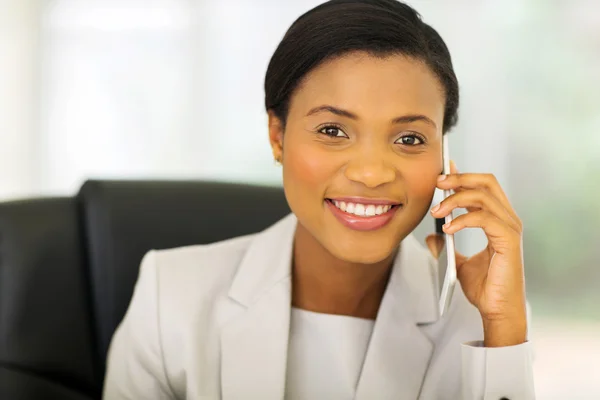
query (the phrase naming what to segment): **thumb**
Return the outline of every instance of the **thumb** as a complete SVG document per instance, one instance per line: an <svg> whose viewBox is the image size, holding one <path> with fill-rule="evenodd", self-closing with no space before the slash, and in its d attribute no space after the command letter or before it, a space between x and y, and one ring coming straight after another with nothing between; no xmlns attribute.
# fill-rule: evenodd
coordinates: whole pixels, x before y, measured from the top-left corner
<svg viewBox="0 0 600 400"><path fill-rule="evenodd" d="M468 259L468 257L464 255L457 250L455 249L455 256L457 271Z"/></svg>
<svg viewBox="0 0 600 400"><path fill-rule="evenodd" d="M441 235L435 233L428 235L425 239L425 241L432 255L437 259L444 245L444 237Z"/></svg>

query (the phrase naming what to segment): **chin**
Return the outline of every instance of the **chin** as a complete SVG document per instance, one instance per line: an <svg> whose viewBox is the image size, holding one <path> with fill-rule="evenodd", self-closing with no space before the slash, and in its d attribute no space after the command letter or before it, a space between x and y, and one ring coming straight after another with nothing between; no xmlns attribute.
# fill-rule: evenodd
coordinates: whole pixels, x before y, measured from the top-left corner
<svg viewBox="0 0 600 400"><path fill-rule="evenodd" d="M397 246L390 245L386 246L380 242L375 245L361 244L363 245L337 246L335 245L329 246L328 251L337 258L344 261L355 264L375 264L385 260L397 250Z"/></svg>

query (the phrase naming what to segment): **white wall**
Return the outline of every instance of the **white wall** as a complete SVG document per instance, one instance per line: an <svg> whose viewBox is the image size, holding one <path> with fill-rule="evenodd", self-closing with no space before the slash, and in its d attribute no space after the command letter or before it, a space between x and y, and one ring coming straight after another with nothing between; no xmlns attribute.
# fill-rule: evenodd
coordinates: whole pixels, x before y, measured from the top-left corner
<svg viewBox="0 0 600 400"><path fill-rule="evenodd" d="M45 9L43 23L43 102L41 130L41 190L46 193L68 193L76 191L83 180L90 177L131 177L202 178L279 184L280 172L273 165L267 139L266 118L263 106L263 79L269 59L288 26L301 14L322 1L318 0L299 0L286 2L233 0L217 1L156 0L151 2L103 0L55 0ZM460 124L451 140L453 156L464 169L494 171L503 180L506 152L502 150L506 139L501 123L489 129L487 122L492 109L496 117L504 102L501 80L487 80L491 69L484 64L490 60L487 42L494 39L495 29L480 29L489 10L469 2L441 5L415 0L414 4L442 34L455 54L457 69L466 93L460 112L472 115ZM485 240L480 232L465 233L459 245L467 254L479 248ZM477 100L480 91L468 89L486 82L488 91L497 93L493 108L481 109L483 103ZM475 73L464 52L477 47L482 61ZM416 232L420 237L431 231L432 221L426 220ZM481 151L482 145L493 140L496 152ZM479 18L466 19L461 14L467 9ZM472 36L472 30L482 31L482 35Z"/></svg>
<svg viewBox="0 0 600 400"><path fill-rule="evenodd" d="M0 199L25 196L38 192L37 184L38 158L38 134L39 78L39 8L40 2L36 0L0 0Z"/></svg>

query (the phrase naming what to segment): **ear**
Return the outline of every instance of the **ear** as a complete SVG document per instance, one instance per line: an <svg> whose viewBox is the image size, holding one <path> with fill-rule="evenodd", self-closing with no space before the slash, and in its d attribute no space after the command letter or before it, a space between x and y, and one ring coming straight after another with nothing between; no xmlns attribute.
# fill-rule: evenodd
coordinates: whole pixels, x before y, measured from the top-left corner
<svg viewBox="0 0 600 400"><path fill-rule="evenodd" d="M272 110L268 110L268 121L269 139L272 149L273 156L275 160L281 162L283 155L283 139L284 131L283 122L275 114Z"/></svg>

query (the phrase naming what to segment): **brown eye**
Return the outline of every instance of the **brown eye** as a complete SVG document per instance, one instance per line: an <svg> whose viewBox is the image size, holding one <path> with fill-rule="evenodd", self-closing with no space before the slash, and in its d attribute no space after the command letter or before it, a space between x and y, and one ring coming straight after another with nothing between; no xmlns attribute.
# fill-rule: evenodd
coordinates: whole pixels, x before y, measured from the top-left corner
<svg viewBox="0 0 600 400"><path fill-rule="evenodd" d="M424 142L419 136L415 135L405 135L398 139L395 143L410 146L414 146L422 144L424 144Z"/></svg>
<svg viewBox="0 0 600 400"><path fill-rule="evenodd" d="M325 135L330 137L343 138L348 138L348 137L339 127L335 126L326 126L319 130L319 133L321 133Z"/></svg>

